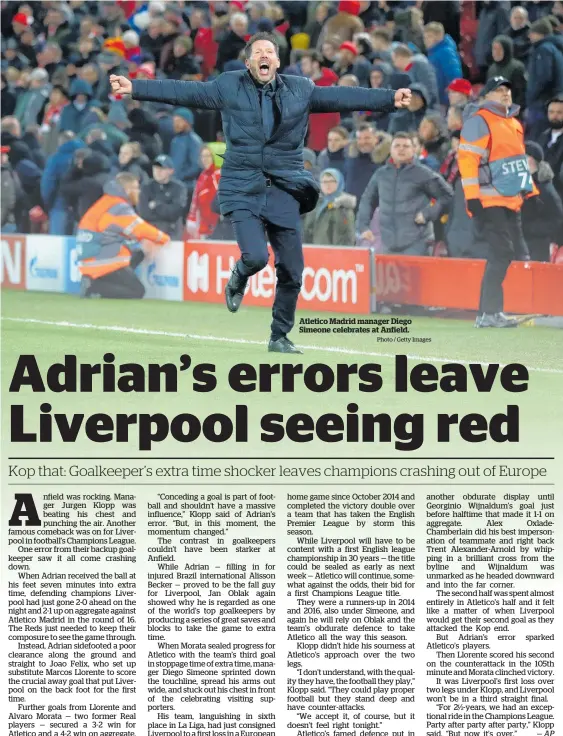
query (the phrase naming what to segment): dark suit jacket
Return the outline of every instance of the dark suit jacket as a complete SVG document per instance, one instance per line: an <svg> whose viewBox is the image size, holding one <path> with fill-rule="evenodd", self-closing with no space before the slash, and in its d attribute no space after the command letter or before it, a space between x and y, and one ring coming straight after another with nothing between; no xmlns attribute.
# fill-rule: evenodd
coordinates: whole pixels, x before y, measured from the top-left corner
<svg viewBox="0 0 563 736"><path fill-rule="evenodd" d="M550 147L549 143L551 139L551 129L546 129L538 138L537 142L542 146L544 153L544 157L551 167L554 173L554 186L563 199L563 134L559 136L555 144Z"/></svg>

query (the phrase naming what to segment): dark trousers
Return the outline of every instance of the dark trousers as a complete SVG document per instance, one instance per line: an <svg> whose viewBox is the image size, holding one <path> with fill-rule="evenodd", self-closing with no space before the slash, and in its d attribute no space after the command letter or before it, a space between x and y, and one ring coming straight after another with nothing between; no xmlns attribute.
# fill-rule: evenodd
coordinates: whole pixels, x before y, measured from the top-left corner
<svg viewBox="0 0 563 736"><path fill-rule="evenodd" d="M491 207L484 210L478 221L478 228L480 235L488 243L488 253L485 271L482 282L479 308L481 313L492 314L502 312L504 308L503 287L503 282L511 262L516 259L523 259L527 254L527 249L522 230L521 213L502 207Z"/></svg>
<svg viewBox="0 0 563 736"><path fill-rule="evenodd" d="M140 264L144 257L143 251L139 250L133 253L131 257L130 266L115 271L94 280L90 288L90 294L97 294L102 298L125 299L142 299L145 293L145 287L133 270Z"/></svg>
<svg viewBox="0 0 563 736"><path fill-rule="evenodd" d="M526 112L526 121L525 126L526 140L530 139L537 142L542 133L549 127L549 123L544 103L530 107Z"/></svg>
<svg viewBox="0 0 563 736"><path fill-rule="evenodd" d="M530 255L531 260L541 262L550 262L551 252L550 254L551 238L531 238L526 241L529 247Z"/></svg>
<svg viewBox="0 0 563 736"><path fill-rule="evenodd" d="M272 313L271 338L277 339L288 334L294 326L296 306L301 287L304 263L298 203L288 194L272 186L268 191L266 201L259 215L247 210L237 210L229 214L241 253L241 258L236 265L241 276L249 277L263 269L268 264L268 255L267 242L269 241L274 252L277 283Z"/></svg>

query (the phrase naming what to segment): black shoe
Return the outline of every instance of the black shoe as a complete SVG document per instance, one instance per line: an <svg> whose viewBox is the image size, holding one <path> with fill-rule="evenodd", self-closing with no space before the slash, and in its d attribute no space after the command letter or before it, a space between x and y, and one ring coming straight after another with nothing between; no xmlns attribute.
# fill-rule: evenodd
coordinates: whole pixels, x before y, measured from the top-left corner
<svg viewBox="0 0 563 736"><path fill-rule="evenodd" d="M510 328L517 327L519 323L516 319L509 318L501 312L502 313L488 314L484 314L476 318L475 327L480 328Z"/></svg>
<svg viewBox="0 0 563 736"><path fill-rule="evenodd" d="M92 279L87 276L82 276L80 283L80 290L79 294L80 298L90 298L90 292L92 284Z"/></svg>
<svg viewBox="0 0 563 736"><path fill-rule="evenodd" d="M303 354L301 350L297 349L296 346L286 337L284 336L277 339L270 339L268 347L268 352Z"/></svg>
<svg viewBox="0 0 563 736"><path fill-rule="evenodd" d="M225 288L225 297L228 310L233 313L237 312L242 302L248 279L248 277L241 276L235 264L228 282Z"/></svg>

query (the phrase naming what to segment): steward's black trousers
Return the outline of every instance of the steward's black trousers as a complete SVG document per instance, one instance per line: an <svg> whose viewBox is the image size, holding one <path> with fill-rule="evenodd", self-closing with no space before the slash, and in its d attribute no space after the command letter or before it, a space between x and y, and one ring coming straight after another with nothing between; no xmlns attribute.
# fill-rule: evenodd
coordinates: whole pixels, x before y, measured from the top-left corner
<svg viewBox="0 0 563 736"><path fill-rule="evenodd" d="M277 283L272 313L271 334L272 339L277 339L288 334L294 325L296 306L301 287L304 264L300 219L299 204L291 195L275 186L268 180L265 197L258 213L243 209L232 211L229 215L241 253L241 258L236 265L241 276L249 277L263 269L268 263L268 253L267 244L269 240L274 252Z"/></svg>
<svg viewBox="0 0 563 736"><path fill-rule="evenodd" d="M503 312L504 308L503 282L510 264L514 260L522 260L527 254L527 247L522 230L521 213L504 207L489 207L484 209L477 219L477 225L480 236L488 245L488 254L486 267L481 286L480 302L479 307L481 313L492 314Z"/></svg>
<svg viewBox="0 0 563 736"><path fill-rule="evenodd" d="M145 293L145 287L133 270L144 260L144 254L142 250L137 250L132 253L129 267L125 267L94 280L90 288L90 294L97 294L102 298L125 299L142 299Z"/></svg>

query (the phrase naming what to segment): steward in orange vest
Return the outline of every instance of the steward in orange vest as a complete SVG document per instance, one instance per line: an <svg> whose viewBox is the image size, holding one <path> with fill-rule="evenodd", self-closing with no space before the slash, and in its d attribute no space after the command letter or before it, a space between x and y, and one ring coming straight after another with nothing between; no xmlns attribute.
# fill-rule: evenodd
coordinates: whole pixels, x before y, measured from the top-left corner
<svg viewBox="0 0 563 736"><path fill-rule="evenodd" d="M139 217L134 209L138 202L140 187L138 178L131 173L122 172L105 185L103 196L88 209L79 223L76 239L79 269L82 276L80 293L82 297L127 298L142 298L146 289L133 271L143 259L142 241L149 241L157 245L163 245L169 242L169 236Z"/></svg>
<svg viewBox="0 0 563 736"><path fill-rule="evenodd" d="M516 117L520 108L512 103L511 83L503 77L492 77L483 88L484 101L466 119L461 130L458 163L468 211L475 219L480 236L489 244L489 252L482 282L478 317L475 327L515 327L519 323L514 319L510 319L503 314L503 282L510 264L513 259L529 260L528 250L523 236L520 211L525 198L539 194L529 169L522 126Z"/></svg>

